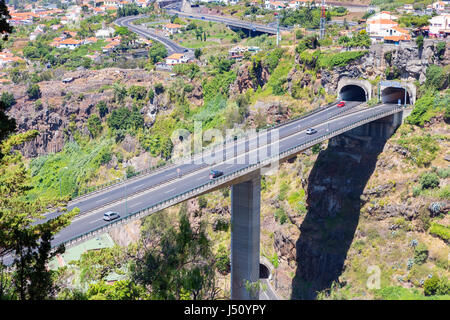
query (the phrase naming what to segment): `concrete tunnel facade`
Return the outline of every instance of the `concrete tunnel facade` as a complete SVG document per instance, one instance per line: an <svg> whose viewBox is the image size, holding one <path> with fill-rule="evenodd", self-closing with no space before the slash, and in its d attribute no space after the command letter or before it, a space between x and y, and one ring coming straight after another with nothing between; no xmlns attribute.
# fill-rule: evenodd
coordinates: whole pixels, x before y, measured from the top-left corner
<svg viewBox="0 0 450 320"><path fill-rule="evenodd" d="M344 77L339 81L337 90L338 94L340 100L355 101L359 101L364 102L370 100L372 97L372 85L369 81L365 80L361 80Z"/></svg>

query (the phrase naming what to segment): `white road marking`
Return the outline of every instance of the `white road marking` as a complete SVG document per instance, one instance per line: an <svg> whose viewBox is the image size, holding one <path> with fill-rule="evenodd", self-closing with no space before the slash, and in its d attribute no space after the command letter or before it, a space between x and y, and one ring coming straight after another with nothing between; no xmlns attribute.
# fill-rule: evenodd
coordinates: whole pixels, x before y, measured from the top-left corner
<svg viewBox="0 0 450 320"><path fill-rule="evenodd" d="M177 189L176 188L172 188L174 189L171 189L167 191L163 192L166 193L164 194L169 193L173 191Z"/></svg>
<svg viewBox="0 0 450 320"><path fill-rule="evenodd" d="M136 203L128 207L131 207L129 208L133 207L143 204L143 201Z"/></svg>

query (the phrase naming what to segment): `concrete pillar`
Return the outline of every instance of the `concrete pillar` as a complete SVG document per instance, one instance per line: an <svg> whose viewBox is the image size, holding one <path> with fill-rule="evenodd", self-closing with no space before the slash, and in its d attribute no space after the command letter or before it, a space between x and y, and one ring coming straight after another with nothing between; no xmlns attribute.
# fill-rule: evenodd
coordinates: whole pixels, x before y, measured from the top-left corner
<svg viewBox="0 0 450 320"><path fill-rule="evenodd" d="M254 283L259 280L260 237L260 201L261 177L259 171L250 176L249 180L232 186L231 191L231 299L235 300L252 299L259 300L259 288L255 287L252 295L245 286L246 282Z"/></svg>

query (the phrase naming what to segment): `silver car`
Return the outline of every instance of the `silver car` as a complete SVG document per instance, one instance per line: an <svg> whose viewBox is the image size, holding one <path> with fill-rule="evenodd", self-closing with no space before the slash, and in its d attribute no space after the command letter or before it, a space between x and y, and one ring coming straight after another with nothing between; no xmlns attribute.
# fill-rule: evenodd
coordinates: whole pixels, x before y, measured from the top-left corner
<svg viewBox="0 0 450 320"><path fill-rule="evenodd" d="M311 135L317 133L317 129L316 131L314 128L310 128L306 130L306 134L309 135Z"/></svg>
<svg viewBox="0 0 450 320"><path fill-rule="evenodd" d="M116 219L120 217L119 213L111 211L107 211L109 212L104 213L103 219L106 221L110 221Z"/></svg>

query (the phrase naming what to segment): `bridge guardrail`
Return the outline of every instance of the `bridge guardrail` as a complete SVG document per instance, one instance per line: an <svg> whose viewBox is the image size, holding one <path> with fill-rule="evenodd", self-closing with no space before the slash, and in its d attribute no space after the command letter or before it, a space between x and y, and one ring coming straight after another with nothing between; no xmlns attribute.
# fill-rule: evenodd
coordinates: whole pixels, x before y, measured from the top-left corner
<svg viewBox="0 0 450 320"><path fill-rule="evenodd" d="M271 156L264 159L255 164L251 164L245 167L222 176L214 180L205 183L201 185L157 203L148 207L119 218L119 219L104 226L99 227L63 242L65 244L70 245L88 238L124 223L161 210L187 199L194 195L210 189L215 186L217 186L233 180L235 178L243 175L247 172L250 172L257 168L263 167L271 163L276 159L280 159L289 155L294 154L311 147L317 143L328 139L376 119L396 113L400 110L405 109L401 106L397 106L393 110L374 113L370 116L339 129L323 134L319 137L317 137L308 142L290 148L275 156Z"/></svg>

